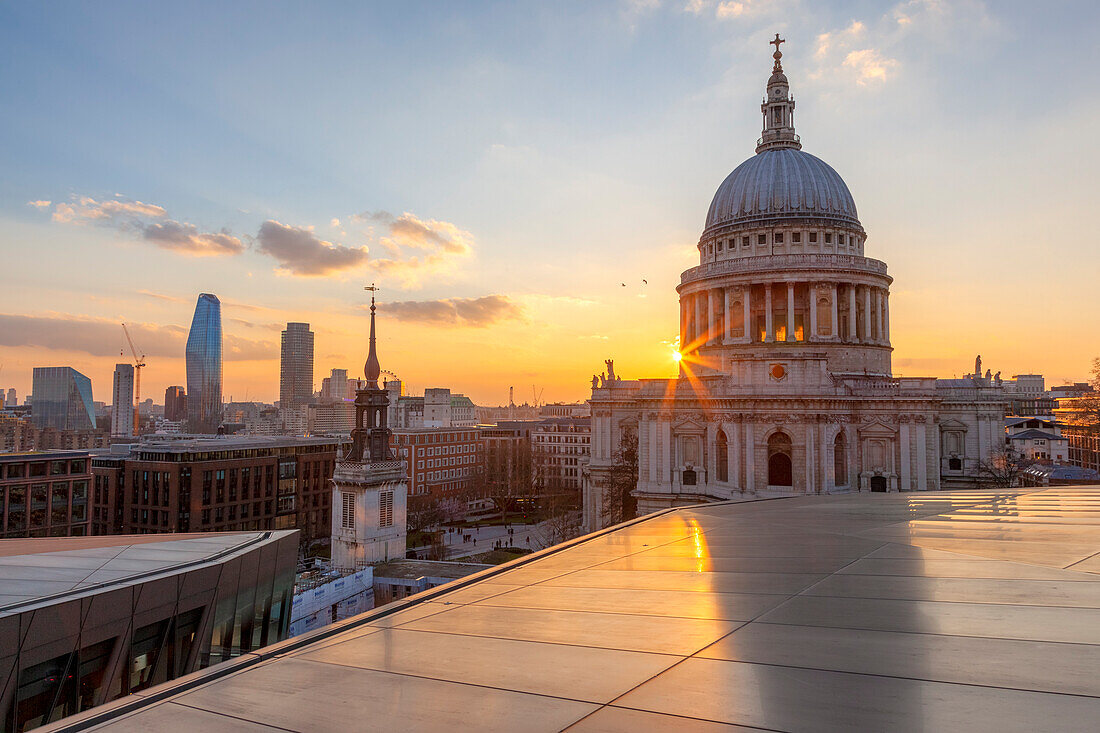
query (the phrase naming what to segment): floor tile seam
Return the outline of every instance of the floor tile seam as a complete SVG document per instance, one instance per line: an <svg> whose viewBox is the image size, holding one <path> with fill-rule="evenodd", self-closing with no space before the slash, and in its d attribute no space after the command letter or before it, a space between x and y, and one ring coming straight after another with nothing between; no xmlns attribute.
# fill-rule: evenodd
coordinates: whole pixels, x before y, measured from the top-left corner
<svg viewBox="0 0 1100 733"><path fill-rule="evenodd" d="M563 646L628 652L685 658L691 655L672 652L657 651L649 649L633 649L614 646L599 646L549 640L506 636L499 636L488 633L477 633L470 631L449 631L430 629L401 628L405 631L412 631L460 636L482 639L497 639L505 641L516 641L543 644L553 644ZM726 623L734 623L742 625L748 622L732 621ZM703 648L710 645L709 641Z"/></svg>
<svg viewBox="0 0 1100 733"><path fill-rule="evenodd" d="M854 564L866 558L872 553L877 552L890 543L886 542L881 545L865 553L860 557L854 559L833 571L828 575L804 588L794 595L799 596L805 595L807 591L811 590L816 586L839 574L845 569L850 567Z"/></svg>
<svg viewBox="0 0 1100 733"><path fill-rule="evenodd" d="M732 725L752 731L763 731L767 733L789 733L781 729L763 728L741 724L732 724L722 721L663 711L657 711L619 705L613 705L609 703L603 705L562 729L560 733L566 733L585 720L603 710L610 708L617 710L626 710L645 713L679 719L687 721L695 721L725 725Z"/></svg>
<svg viewBox="0 0 1100 733"><path fill-rule="evenodd" d="M784 664L712 657L700 657L693 655L694 659L745 664L784 669L797 669L824 673L903 680L970 687L1042 694L1058 695L1091 699L1100 699L1100 690L1095 694L1078 693L989 684L939 679L899 674L888 674L872 672L855 672L850 670L794 664Z"/></svg>
<svg viewBox="0 0 1100 733"><path fill-rule="evenodd" d="M707 588L654 587L616 586L611 586L598 583L587 583L583 585L569 585L565 584L543 585L548 588L567 588L574 589L595 588L603 590L648 591L669 591L681 593L699 593L745 595L767 595L782 596L795 595L799 592L786 590L775 592L740 590L718 590ZM868 576L855 576L859 578Z"/></svg>
<svg viewBox="0 0 1100 733"><path fill-rule="evenodd" d="M1093 606L1069 605L1050 603L1016 603L1000 601L959 600L924 598L890 597L846 594L841 595L826 593L807 593L803 590L798 596L808 598L838 598L856 600L945 603L984 606L1004 606L1016 608L1042 608L1088 610L1095 610L1100 611L1100 605Z"/></svg>
<svg viewBox="0 0 1100 733"><path fill-rule="evenodd" d="M671 672L679 666L685 663L690 656L676 663L636 685L606 703L607 706L623 707L625 706L614 706L615 703L645 685L663 675ZM645 711L648 712L659 712L657 711Z"/></svg>
<svg viewBox="0 0 1100 733"><path fill-rule="evenodd" d="M773 620L765 620L758 618L750 622L776 626L791 626L852 631L910 634L933 636L942 636L973 639L985 639L1005 641L1015 641L1088 647L1100 646L1100 639L1094 642L1090 641L1072 641L1016 637L980 635L969 633L951 633L943 631L936 632L905 629L892 629L868 626L847 626L827 625L808 621L794 622L785 622Z"/></svg>
<svg viewBox="0 0 1100 733"><path fill-rule="evenodd" d="M290 728L262 722L219 711L184 703L174 699L164 701L164 704L176 705L201 712L264 727L274 730L286 731L289 733L308 733L308 729L303 730L295 728ZM153 709L156 705L142 707L135 711L135 715L140 715L142 711ZM116 722L120 722L126 718L119 718ZM108 725L113 724L108 721Z"/></svg>
<svg viewBox="0 0 1100 733"><path fill-rule="evenodd" d="M478 634L455 631L390 627L395 630L425 634L438 634L480 639L492 639L529 644L551 644L557 646L585 649L592 649L625 652L636 654L665 656L683 659L691 655L685 654L677 654L669 652L645 651L608 646L597 646L585 644L545 640L523 639L501 636L493 636L486 634ZM733 622L737 623L748 623L746 622Z"/></svg>
<svg viewBox="0 0 1100 733"><path fill-rule="evenodd" d="M1093 574L1085 571L1068 571L1072 573L1081 575L1081 577L1053 578L1009 578L1002 576L972 575L920 575L907 572L901 573L866 573L862 572L832 573L838 575L856 577L888 577L942 579L947 580L994 580L1046 582L1094 583L1100 581L1100 577L1087 577ZM1060 570L1057 568L1042 566L1030 566L1034 567L1046 567L1051 570ZM1063 567L1063 571L1069 570Z"/></svg>
<svg viewBox="0 0 1100 733"><path fill-rule="evenodd" d="M721 618L690 616L683 616L664 614L654 614L632 613L613 611L552 607L503 605L496 604L485 604L481 607L492 608L509 608L536 611L544 611L628 616L646 619L678 619L694 621L702 621L745 623L753 619ZM764 613L773 610L778 606L774 606L760 613ZM783 596L788 600L795 596Z"/></svg>
<svg viewBox="0 0 1100 733"><path fill-rule="evenodd" d="M849 631L865 633L908 636L958 638L981 640L1013 642L1024 644L1067 645L1075 647L1085 647L1100 646L1100 642L1074 642L1039 639L1027 639L1012 637L1002 637L980 636L969 634L954 634L941 632L900 630L890 630L867 627L844 627L815 625L808 623L786 623L771 621L755 620L751 623L758 625L780 627L801 627L809 629L831 629L839 631Z"/></svg>
<svg viewBox="0 0 1100 733"><path fill-rule="evenodd" d="M355 669L363 671L375 672L394 677L402 677L458 685L485 690L492 690L562 701L601 706L609 703L604 702L519 690L511 688L443 678L402 672L396 672L380 669L364 667L329 661L322 661L299 658L296 660L310 664L339 667L343 669Z"/></svg>
<svg viewBox="0 0 1100 733"><path fill-rule="evenodd" d="M1100 551L1095 553L1072 563L1062 568L1064 570L1069 570L1076 565L1080 564L1094 558L1100 557ZM1087 572L1091 573L1093 571L1074 571L1077 572Z"/></svg>

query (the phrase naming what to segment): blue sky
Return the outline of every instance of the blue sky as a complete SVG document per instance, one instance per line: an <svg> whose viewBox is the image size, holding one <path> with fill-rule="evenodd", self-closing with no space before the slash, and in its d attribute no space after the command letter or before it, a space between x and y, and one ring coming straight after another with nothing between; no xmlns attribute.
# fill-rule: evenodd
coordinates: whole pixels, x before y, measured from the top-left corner
<svg viewBox="0 0 1100 733"><path fill-rule="evenodd" d="M500 402L511 385L546 385L546 399L577 399L608 355L627 376L663 376L675 370L667 354L677 328L675 284L692 259L709 200L724 175L753 152L774 32L781 32L804 148L832 164L848 182L869 235L867 255L887 261L895 280L892 304L895 373L949 376L963 372L979 350L996 371L1044 371L1052 381L1083 377L1097 349L1100 263L1090 222L1100 155L1094 133L1100 98L1097 8L1092 3L866 2L600 2L596 3L179 3L0 3L0 239L8 278L0 300L0 384L28 391L32 365L69 364L92 376L97 399L105 399L121 339L117 321L134 322L149 357L147 395L183 381L181 338L198 292L215 292L226 302L227 394L272 399L277 391L277 334L285 320L309 320L318 332L317 381L332 367L360 368L364 346L363 283L379 281L386 303L382 360L417 388L449 385L483 402Z"/></svg>

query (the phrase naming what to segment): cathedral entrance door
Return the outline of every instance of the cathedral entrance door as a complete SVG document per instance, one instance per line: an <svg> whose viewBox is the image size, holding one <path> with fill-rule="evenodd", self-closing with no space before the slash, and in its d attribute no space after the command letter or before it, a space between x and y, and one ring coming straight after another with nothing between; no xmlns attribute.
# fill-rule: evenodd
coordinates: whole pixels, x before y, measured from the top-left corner
<svg viewBox="0 0 1100 733"><path fill-rule="evenodd" d="M769 457L768 466L768 484L771 486L791 487L793 485L792 478L792 465L790 456L784 453L776 453Z"/></svg>
<svg viewBox="0 0 1100 733"><path fill-rule="evenodd" d="M886 477L882 476L872 476L870 479L870 490L873 492L886 492L888 486Z"/></svg>

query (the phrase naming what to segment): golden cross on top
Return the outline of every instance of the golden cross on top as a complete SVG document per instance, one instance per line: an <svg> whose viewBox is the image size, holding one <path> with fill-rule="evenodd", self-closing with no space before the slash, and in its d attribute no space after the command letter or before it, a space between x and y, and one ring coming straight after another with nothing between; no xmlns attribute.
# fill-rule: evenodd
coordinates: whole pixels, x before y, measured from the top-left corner
<svg viewBox="0 0 1100 733"><path fill-rule="evenodd" d="M381 289L381 288L376 286L374 285L376 284L372 283L368 286L364 286L364 290L371 291L372 293Z"/></svg>
<svg viewBox="0 0 1100 733"><path fill-rule="evenodd" d="M776 52L779 53L780 51L780 44L786 41L785 39L781 39L778 33L775 35L775 39L769 42L770 45L774 45L776 48Z"/></svg>

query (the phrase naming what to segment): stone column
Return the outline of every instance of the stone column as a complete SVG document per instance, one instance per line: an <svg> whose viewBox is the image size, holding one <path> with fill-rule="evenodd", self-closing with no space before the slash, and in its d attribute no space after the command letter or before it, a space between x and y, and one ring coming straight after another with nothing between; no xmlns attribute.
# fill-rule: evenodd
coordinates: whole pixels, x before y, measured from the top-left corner
<svg viewBox="0 0 1100 733"><path fill-rule="evenodd" d="M882 344L886 343L884 327L884 316L883 309L884 297L882 288L876 288L876 304L877 330L876 335L878 343Z"/></svg>
<svg viewBox="0 0 1100 733"><path fill-rule="evenodd" d="M706 342L708 346L717 340L718 320L718 293L713 288L706 292Z"/></svg>
<svg viewBox="0 0 1100 733"><path fill-rule="evenodd" d="M911 474L911 453L912 449L910 435L910 426L908 422L901 422L899 428L900 458L900 491L908 491L912 489Z"/></svg>
<svg viewBox="0 0 1100 733"><path fill-rule="evenodd" d="M731 297L730 288L727 287L722 289L724 298L724 312L722 328L722 335L719 343L726 344L730 343L732 325L731 318Z"/></svg>
<svg viewBox="0 0 1100 733"><path fill-rule="evenodd" d="M751 343L755 337L753 330L751 315L751 292L752 284L750 283L744 287L743 293L742 312L742 319L743 335L745 342Z"/></svg>
<svg viewBox="0 0 1100 733"><path fill-rule="evenodd" d="M680 296L680 338L679 340L681 352L685 347L688 340L688 305L685 296Z"/></svg>
<svg viewBox="0 0 1100 733"><path fill-rule="evenodd" d="M791 342L797 340L794 331L795 327L794 316L794 282L787 282L787 318L786 341Z"/></svg>
<svg viewBox="0 0 1100 733"><path fill-rule="evenodd" d="M884 316L884 341L886 345L890 345L889 303L889 290L884 290L883 300Z"/></svg>
<svg viewBox="0 0 1100 733"><path fill-rule="evenodd" d="M831 316L832 320L831 327L831 334L832 338L836 339L840 337L839 326L839 312L838 305L839 289L837 283L833 283L831 296Z"/></svg>
<svg viewBox="0 0 1100 733"><path fill-rule="evenodd" d="M855 343L859 342L857 327L858 322L857 318L856 297L856 284L848 284L849 304L849 316L850 320L848 337L851 342Z"/></svg>
<svg viewBox="0 0 1100 733"><path fill-rule="evenodd" d="M702 328L703 324L702 293L697 293L693 295L694 301L694 326L692 330L692 338L693 350L698 348L700 344L700 338L706 332Z"/></svg>
<svg viewBox="0 0 1100 733"><path fill-rule="evenodd" d="M863 341L867 343L873 343L872 326L871 291L870 286L864 286L864 326Z"/></svg>
<svg viewBox="0 0 1100 733"><path fill-rule="evenodd" d="M772 342L774 339L773 320L772 305L772 285L770 282L765 284L765 342Z"/></svg>
<svg viewBox="0 0 1100 733"><path fill-rule="evenodd" d="M810 326L806 341L816 341L818 337L817 302L817 286L814 282L807 284L807 299L809 303Z"/></svg>
<svg viewBox="0 0 1100 733"><path fill-rule="evenodd" d="M822 423L820 431L820 461L821 471L820 478L822 493L829 493L835 486L833 451L828 438L830 432L828 423Z"/></svg>
<svg viewBox="0 0 1100 733"><path fill-rule="evenodd" d="M728 457L729 463L728 474L730 479L729 483L744 491L745 486L741 478L740 468L742 447L741 442L741 434L740 425L735 422L729 424L729 430Z"/></svg>
<svg viewBox="0 0 1100 733"><path fill-rule="evenodd" d="M807 423L805 434L805 465L806 484L804 492L808 494L815 493L817 489L816 484L816 473L815 468L816 461L815 436L813 423Z"/></svg>
<svg viewBox="0 0 1100 733"><path fill-rule="evenodd" d="M754 436L753 425L750 421L743 424L744 430L745 462L745 491L750 492L755 492L755 468L754 443Z"/></svg>
<svg viewBox="0 0 1100 733"><path fill-rule="evenodd" d="M924 423L916 423L917 471L917 490L928 490L927 477L928 470L926 431L926 427Z"/></svg>
<svg viewBox="0 0 1100 733"><path fill-rule="evenodd" d="M717 467L717 426L715 422L708 422L706 426L704 445L704 451L703 464L706 468L706 479L702 486L712 485L716 482L718 474Z"/></svg>
<svg viewBox="0 0 1100 733"><path fill-rule="evenodd" d="M658 420L655 415L653 420L648 420L649 444L648 462L649 464L649 481L651 486L658 486L660 481L658 443L659 445L658 432Z"/></svg>

